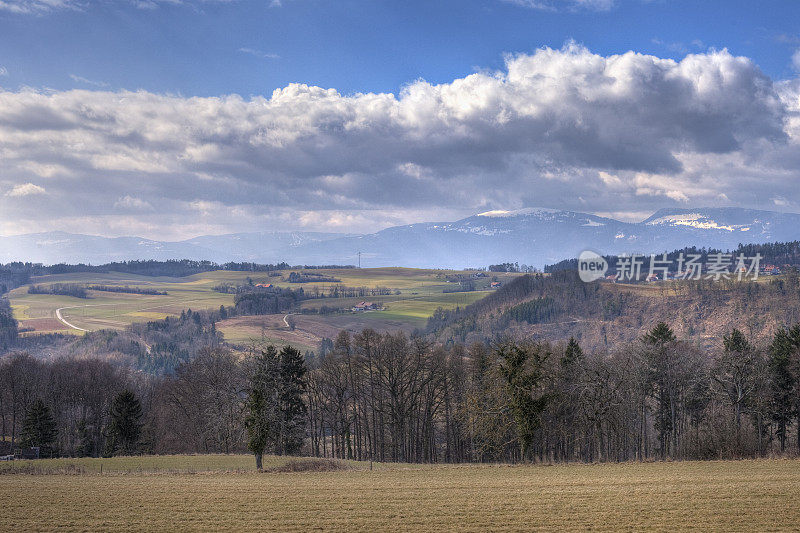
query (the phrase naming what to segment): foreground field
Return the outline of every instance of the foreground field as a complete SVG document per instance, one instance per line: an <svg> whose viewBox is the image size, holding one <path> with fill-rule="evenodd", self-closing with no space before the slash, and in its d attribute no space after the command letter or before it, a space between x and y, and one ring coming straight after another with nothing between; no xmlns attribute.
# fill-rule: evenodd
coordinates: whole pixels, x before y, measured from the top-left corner
<svg viewBox="0 0 800 533"><path fill-rule="evenodd" d="M367 464L353 463L343 472L259 473L245 470L252 467L252 458L241 456L199 456L192 458L153 458L104 460L104 474L3 475L0 479L0 499L5 507L0 515L0 530L127 530L250 530L297 531L320 530L449 530L472 531L503 530L676 530L680 529L754 531L795 529L800 519L800 460L537 466L434 466L378 465L372 472ZM46 470L56 471L69 464L84 464L62 460L48 463ZM150 466L138 474L136 460ZM269 464L280 464L283 459L271 458ZM170 467L182 463L186 469Z"/></svg>

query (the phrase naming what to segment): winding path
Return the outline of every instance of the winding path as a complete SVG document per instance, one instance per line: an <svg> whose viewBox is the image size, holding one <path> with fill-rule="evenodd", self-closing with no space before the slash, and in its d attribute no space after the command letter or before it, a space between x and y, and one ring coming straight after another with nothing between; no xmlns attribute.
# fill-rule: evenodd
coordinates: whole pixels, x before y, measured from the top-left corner
<svg viewBox="0 0 800 533"><path fill-rule="evenodd" d="M68 307L64 307L56 309L55 314L57 319L64 324L70 328L84 332L89 332L89 330L78 327L72 324L63 318L61 314L61 310L81 307L85 306L70 306Z"/></svg>

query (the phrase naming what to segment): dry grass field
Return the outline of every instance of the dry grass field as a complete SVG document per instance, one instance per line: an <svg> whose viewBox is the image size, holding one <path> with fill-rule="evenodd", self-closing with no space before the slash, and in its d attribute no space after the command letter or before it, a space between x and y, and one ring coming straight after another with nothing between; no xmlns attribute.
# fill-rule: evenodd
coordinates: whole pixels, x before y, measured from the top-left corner
<svg viewBox="0 0 800 533"><path fill-rule="evenodd" d="M345 471L256 473L252 469L252 458L244 456L197 456L191 457L48 461L36 473L0 475L0 531L64 530L177 531L195 530L282 531L344 530L351 531L430 531L631 530L761 531L796 530L800 521L800 460L717 461L670 463L537 466L436 466L378 465L370 472L368 464L350 463ZM282 459L270 458L266 466L280 465ZM104 474L96 473L102 460ZM21 462L13 468L26 470Z"/></svg>

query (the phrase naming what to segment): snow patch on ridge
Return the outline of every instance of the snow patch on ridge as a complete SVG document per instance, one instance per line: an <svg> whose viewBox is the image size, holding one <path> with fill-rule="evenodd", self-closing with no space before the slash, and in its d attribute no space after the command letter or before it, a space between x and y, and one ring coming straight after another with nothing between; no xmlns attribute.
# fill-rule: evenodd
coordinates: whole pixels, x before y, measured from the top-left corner
<svg viewBox="0 0 800 533"><path fill-rule="evenodd" d="M690 214L670 215L661 217L647 222L647 225L655 226L656 225L685 226L700 229L717 229L732 232L737 230L742 231L746 231L750 230L750 226L746 225L726 225L720 224L700 213L688 213Z"/></svg>
<svg viewBox="0 0 800 533"><path fill-rule="evenodd" d="M521 216L537 214L554 214L562 212L562 211L556 209L542 208L523 208L525 209L511 210L493 210L481 213L477 215L481 217L498 218L508 218L517 216Z"/></svg>

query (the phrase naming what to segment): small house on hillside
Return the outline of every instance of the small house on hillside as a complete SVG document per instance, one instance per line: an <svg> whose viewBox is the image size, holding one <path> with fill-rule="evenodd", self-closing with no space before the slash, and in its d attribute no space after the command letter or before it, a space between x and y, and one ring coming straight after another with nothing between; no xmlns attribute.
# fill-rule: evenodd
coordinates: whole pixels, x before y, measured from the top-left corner
<svg viewBox="0 0 800 533"><path fill-rule="evenodd" d="M502 286L502 283L498 281L496 281L490 283L490 288L498 288Z"/></svg>
<svg viewBox="0 0 800 533"><path fill-rule="evenodd" d="M376 304L372 302L363 301L358 303L353 307L353 311L361 311L374 310L378 308Z"/></svg>

